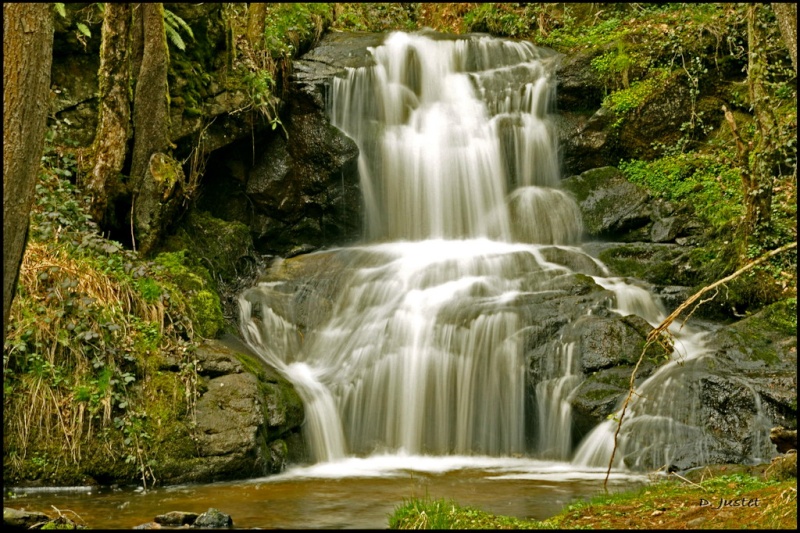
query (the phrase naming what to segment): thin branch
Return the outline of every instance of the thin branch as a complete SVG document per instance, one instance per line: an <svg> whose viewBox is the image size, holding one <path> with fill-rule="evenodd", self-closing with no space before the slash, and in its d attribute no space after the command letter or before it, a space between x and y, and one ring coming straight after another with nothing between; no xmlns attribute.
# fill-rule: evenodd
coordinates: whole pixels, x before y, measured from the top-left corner
<svg viewBox="0 0 800 533"><path fill-rule="evenodd" d="M649 346L658 340L662 334L682 312L708 291L713 290L737 277L758 265L783 252L796 247L798 242L794 241L767 253L744 266L732 274L713 283L701 289L690 297L648 334L643 350L632 372L629 383L629 392L622 407L614 437L614 443L604 483L604 490L608 491L607 486L618 445L618 438L626 411L631 399L635 394L635 376ZM699 305L714 298L700 301Z"/></svg>
<svg viewBox="0 0 800 533"><path fill-rule="evenodd" d="M651 331L647 338L649 342L657 338L658 334L668 328L671 324L681 313L701 296L707 292L716 288L736 278L747 271L773 257L787 250L797 247L797 242L792 242L769 252L754 260L727 277L723 278L712 284L701 289L682 304L657 327Z"/></svg>

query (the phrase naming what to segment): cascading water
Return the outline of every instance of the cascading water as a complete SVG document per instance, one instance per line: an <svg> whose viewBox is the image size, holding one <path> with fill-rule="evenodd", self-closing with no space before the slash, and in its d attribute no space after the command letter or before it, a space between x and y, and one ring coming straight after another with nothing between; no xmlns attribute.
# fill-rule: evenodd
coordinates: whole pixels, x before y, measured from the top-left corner
<svg viewBox="0 0 800 533"><path fill-rule="evenodd" d="M274 280L245 291L240 299L243 338L295 384L306 408L306 436L314 461L323 462L373 454L529 456L568 461L572 453L569 396L581 380L574 343L554 342L541 382L530 386L526 356L529 329L520 310L540 295L556 292L575 271L552 258L559 253L589 267L596 283L616 294L620 312L640 314L655 325L662 318L652 297L640 289L598 275L605 268L578 248L582 227L578 205L560 187L556 140L549 116L553 106L555 55L526 43L479 37L438 40L422 34L391 33L373 52L375 66L351 69L345 78L333 78L328 101L331 122L355 140L360 150L359 169L365 205L365 244L306 255L305 265L318 263L315 274L300 284ZM602 425L580 449L577 462L596 467L607 465L610 426ZM687 339L685 353L702 355L702 343ZM624 302L633 293L638 296L636 309ZM651 419L671 416L654 409ZM676 430L664 439L683 438Z"/></svg>

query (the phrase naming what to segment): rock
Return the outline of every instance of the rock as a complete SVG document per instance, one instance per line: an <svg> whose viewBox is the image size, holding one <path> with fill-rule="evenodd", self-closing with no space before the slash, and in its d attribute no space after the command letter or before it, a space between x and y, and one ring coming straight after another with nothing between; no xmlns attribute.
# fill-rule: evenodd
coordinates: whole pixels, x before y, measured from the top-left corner
<svg viewBox="0 0 800 533"><path fill-rule="evenodd" d="M557 72L558 85L557 96L558 109L571 111L586 110L596 110L601 105L606 89L600 74L592 65L592 60L606 52L603 48L596 48L581 51L575 54L563 57L560 62Z"/></svg>
<svg viewBox="0 0 800 533"><path fill-rule="evenodd" d="M586 378L570 396L570 404L573 409L573 422L579 434L585 434L600 423L617 410L629 391L630 378L633 371L633 365L619 366L594 372ZM637 374L635 383L639 385L653 370L655 366L647 361Z"/></svg>
<svg viewBox="0 0 800 533"><path fill-rule="evenodd" d="M615 115L605 108L601 108L592 113L564 111L560 112L555 119L559 142L559 147L562 163L562 173L567 176L584 172L591 169L617 164L619 160L616 151L618 132L610 127L615 121Z"/></svg>
<svg viewBox="0 0 800 533"><path fill-rule="evenodd" d="M202 513L194 522L193 527L200 528L233 528L233 521L230 516L214 508L209 508L206 512Z"/></svg>
<svg viewBox="0 0 800 533"><path fill-rule="evenodd" d="M669 286L694 286L698 278L698 273L689 259L690 249L676 244L648 243L641 242L625 244L620 243L610 244L594 250L599 250L598 256L614 275L633 277L656 285Z"/></svg>
<svg viewBox="0 0 800 533"><path fill-rule="evenodd" d="M650 240L657 243L662 242L671 242L678 236L683 226L680 217L670 216L655 221L651 229L650 236Z"/></svg>
<svg viewBox="0 0 800 533"><path fill-rule="evenodd" d="M166 526L180 526L193 524L199 515L196 513L176 511L172 511L155 517L154 520L158 524Z"/></svg>
<svg viewBox="0 0 800 533"><path fill-rule="evenodd" d="M797 430L789 430L781 426L770 429L770 440L776 447L779 453L786 453L791 450L797 450Z"/></svg>
<svg viewBox="0 0 800 533"><path fill-rule="evenodd" d="M589 170L577 176L570 177L562 182L564 188L573 193L577 199L581 210L586 233L592 237L612 238L641 227L650 222L652 212L649 205L650 195L642 188L626 180L620 171L613 167L605 167Z"/></svg>
<svg viewBox="0 0 800 533"><path fill-rule="evenodd" d="M677 73L664 82L659 84L640 106L626 114L619 128L619 140L620 156L625 159L635 159L652 160L660 155L660 151L652 145L658 143L665 146L673 146L683 134L680 126L691 119L692 107L686 104L690 101L689 89L681 78L682 73Z"/></svg>
<svg viewBox="0 0 800 533"><path fill-rule="evenodd" d="M195 441L196 457L177 459L161 480L166 483L205 482L248 478L280 472L290 460L298 460L305 456L303 439L293 437L299 434L304 415L302 402L291 384L249 350L242 342L226 336L221 340L207 340L196 350L198 371L203 378L197 389L202 391L195 408Z"/></svg>
<svg viewBox="0 0 800 533"><path fill-rule="evenodd" d="M604 317L590 315L578 318L564 333L564 342L576 342L576 351L580 354L582 371L588 374L600 370L623 365L629 366L636 363L642 353L647 335L652 327L642 318L636 315L623 316L615 315ZM663 350L655 346L650 346L646 355L647 359L662 358L667 355ZM647 375L646 368L640 368L639 377ZM652 364L648 367L652 370Z"/></svg>
<svg viewBox="0 0 800 533"><path fill-rule="evenodd" d="M3 521L5 526L14 529L31 529L38 524L40 529L44 523L50 522L50 517L43 513L20 510L4 506L3 513Z"/></svg>
<svg viewBox="0 0 800 533"><path fill-rule="evenodd" d="M139 530L162 529L162 525L157 522L153 521L135 526L131 529Z"/></svg>

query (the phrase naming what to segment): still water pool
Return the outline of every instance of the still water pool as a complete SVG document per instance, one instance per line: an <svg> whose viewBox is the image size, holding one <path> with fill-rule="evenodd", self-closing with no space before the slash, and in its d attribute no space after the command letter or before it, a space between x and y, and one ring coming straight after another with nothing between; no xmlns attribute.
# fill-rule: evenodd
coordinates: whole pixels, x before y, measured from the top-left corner
<svg viewBox="0 0 800 533"><path fill-rule="evenodd" d="M4 490L4 506L54 514L53 506L72 519L76 515L90 528L127 529L153 520L156 515L177 511L201 513L213 507L232 516L235 528L304 529L379 529L388 527L388 516L408 498L452 499L462 505L475 507L488 512L529 519L544 519L553 515L572 502L602 493L605 470L580 467L567 463L532 460L523 458L414 456L401 454L348 459L303 467L291 468L279 475L242 481L162 487L144 491L132 489L87 489L32 491L10 489ZM647 477L621 472L612 473L608 486L610 491L626 490L647 484Z"/></svg>

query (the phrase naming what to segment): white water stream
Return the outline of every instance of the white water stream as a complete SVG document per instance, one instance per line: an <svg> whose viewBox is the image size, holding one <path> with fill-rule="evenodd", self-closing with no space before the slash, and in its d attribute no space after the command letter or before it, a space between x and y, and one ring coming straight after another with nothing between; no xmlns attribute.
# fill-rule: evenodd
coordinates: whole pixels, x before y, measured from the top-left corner
<svg viewBox="0 0 800 533"><path fill-rule="evenodd" d="M365 244L307 255L322 264L318 278L307 281L313 292L326 283L335 288L313 302L299 325L296 309L286 309L286 282L261 283L241 296L242 333L247 343L295 384L306 409L305 434L315 466L305 469L334 472L363 465L376 471L433 457L443 465L456 457L479 457L497 461L570 461L573 473L607 466L613 435L612 421L601 425L573 450L569 396L582 380L574 343L554 347L545 379L534 386L538 412L526 414L526 395L533 393L527 377L524 327L517 309L526 296L555 290L556 282L575 273L570 268L548 261L545 252L557 250L580 257L601 272L608 272L579 248L582 227L579 209L570 195L560 189L556 139L550 119L554 101L556 56L527 44L482 37L436 40L420 34L393 33L373 51L376 66L354 69L332 83L329 106L331 122L355 140L360 150L359 169L365 206ZM622 468L625 454L649 445L659 456L655 464L668 464L671 441L704 438L692 411L675 413L674 395L691 394L679 383L683 363L704 355L703 333L675 328L678 361L666 365L642 386L642 399L630 407L616 466ZM595 282L614 293L619 314L637 314L656 326L665 313L649 292L618 279L593 275ZM526 419L535 418L533 446L526 434Z"/></svg>

